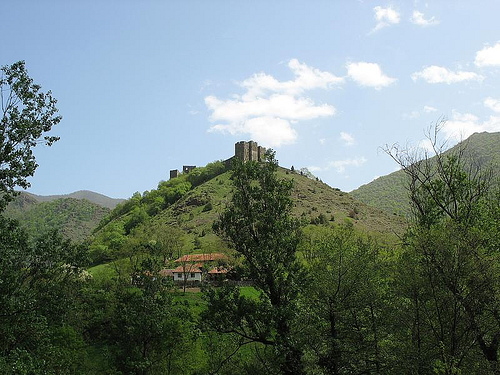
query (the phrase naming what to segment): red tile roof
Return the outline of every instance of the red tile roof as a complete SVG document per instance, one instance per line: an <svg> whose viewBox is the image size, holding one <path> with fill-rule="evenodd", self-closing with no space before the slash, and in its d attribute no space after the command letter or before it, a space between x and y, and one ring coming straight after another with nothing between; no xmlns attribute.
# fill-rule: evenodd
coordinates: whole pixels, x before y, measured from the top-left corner
<svg viewBox="0 0 500 375"><path fill-rule="evenodd" d="M196 266L198 265L188 266L182 266L182 265L178 267L172 270L170 270L174 273L201 273L202 271Z"/></svg>
<svg viewBox="0 0 500 375"><path fill-rule="evenodd" d="M173 277L173 270L169 269L163 269L159 271L159 274L164 277L171 276L169 277Z"/></svg>

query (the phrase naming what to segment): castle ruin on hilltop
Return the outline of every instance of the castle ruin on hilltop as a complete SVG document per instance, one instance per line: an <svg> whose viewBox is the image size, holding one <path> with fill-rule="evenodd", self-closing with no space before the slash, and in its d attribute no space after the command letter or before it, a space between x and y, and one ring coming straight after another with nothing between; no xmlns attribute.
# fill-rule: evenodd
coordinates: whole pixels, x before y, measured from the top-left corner
<svg viewBox="0 0 500 375"><path fill-rule="evenodd" d="M231 165L233 159L237 158L244 162L251 161L265 161L266 148L260 146L254 141L240 141L235 144L235 151L234 156L224 161L224 164L229 168ZM187 174L197 166L188 166L184 165L182 172L183 174ZM170 179L178 177L181 173L176 169L170 171Z"/></svg>
<svg viewBox="0 0 500 375"><path fill-rule="evenodd" d="M245 142L247 141L241 141L236 143L235 144L235 153L234 157L240 158L239 159L244 162L249 161L264 161L264 156L266 152L266 148L262 147L263 146L258 146L257 142L251 141Z"/></svg>

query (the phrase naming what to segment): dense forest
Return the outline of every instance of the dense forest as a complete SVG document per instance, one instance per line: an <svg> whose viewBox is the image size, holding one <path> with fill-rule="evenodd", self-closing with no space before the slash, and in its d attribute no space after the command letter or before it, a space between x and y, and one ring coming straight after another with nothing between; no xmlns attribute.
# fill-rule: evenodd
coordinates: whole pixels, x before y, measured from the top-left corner
<svg viewBox="0 0 500 375"><path fill-rule="evenodd" d="M0 373L13 374L499 374L498 349L500 342L500 192L491 169L467 162L465 145L445 154L437 150L435 158L416 158L410 151L388 150L407 176L412 216L404 226L399 219L371 221L376 212L337 192L342 209L328 212L316 201L309 206L300 206L301 195L294 188L305 181L279 169L274 153L268 152L266 162L234 162L230 170L219 161L158 185L155 190L136 195L116 207L100 223L91 240L75 245L53 230L34 238L15 220L4 216L5 207L15 196L14 186L27 186L26 178L34 173L37 166L31 149L39 138L60 120L53 97L33 84L21 62L3 68L2 90L12 90L12 100L25 103L21 109L10 103L3 105L0 192ZM187 252L206 252L214 250L224 251L231 270L226 283L202 283L200 290L186 291L162 273L168 262ZM215 202L195 186L215 190L221 185L223 202ZM393 223L383 234L377 229L380 223ZM199 223L207 233L198 233L197 216L208 219ZM308 185L310 190L320 189L320 185ZM58 139L46 138L49 145Z"/></svg>

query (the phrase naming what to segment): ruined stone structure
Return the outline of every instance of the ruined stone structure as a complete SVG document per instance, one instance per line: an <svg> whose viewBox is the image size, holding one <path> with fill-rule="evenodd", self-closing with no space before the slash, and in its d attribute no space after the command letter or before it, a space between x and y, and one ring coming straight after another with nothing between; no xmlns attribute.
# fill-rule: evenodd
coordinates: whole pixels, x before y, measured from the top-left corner
<svg viewBox="0 0 500 375"><path fill-rule="evenodd" d="M175 169L176 170L170 170L170 179L178 177L180 174L179 170Z"/></svg>
<svg viewBox="0 0 500 375"><path fill-rule="evenodd" d="M244 162L251 161L264 161L265 159L266 147L258 146L257 142L253 141L241 141L236 143L235 144L235 154L230 158L224 161L226 168L230 168L234 158L238 158ZM186 174L193 170L197 166L192 166L184 165L182 169L182 173ZM170 179L178 177L181 173L177 170L170 170Z"/></svg>
<svg viewBox="0 0 500 375"><path fill-rule="evenodd" d="M184 165L183 168L183 173L187 174L187 173L191 172L195 167L196 169L196 166L192 166Z"/></svg>
<svg viewBox="0 0 500 375"><path fill-rule="evenodd" d="M180 171L176 169L172 170L170 170L170 179L172 179L180 176ZM197 166L188 166L184 165L182 171L182 173L186 174L193 170Z"/></svg>
<svg viewBox="0 0 500 375"><path fill-rule="evenodd" d="M266 150L264 147L260 146L254 141L240 141L235 144L235 156L244 162L249 161L263 161Z"/></svg>

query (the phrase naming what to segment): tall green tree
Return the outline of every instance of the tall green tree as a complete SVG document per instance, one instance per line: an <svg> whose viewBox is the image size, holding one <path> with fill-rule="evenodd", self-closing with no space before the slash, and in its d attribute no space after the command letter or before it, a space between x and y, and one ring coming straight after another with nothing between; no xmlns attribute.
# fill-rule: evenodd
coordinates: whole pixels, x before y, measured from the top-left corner
<svg viewBox="0 0 500 375"><path fill-rule="evenodd" d="M14 188L18 186L24 188L30 187L26 178L33 175L37 167L36 160L32 149L41 141L50 147L59 137L42 135L50 131L52 127L61 121L61 116L57 115L56 100L49 91L45 93L41 90L41 86L34 83L27 73L24 60L1 67L0 88L1 112L0 133L0 210L4 208L14 195Z"/></svg>
<svg viewBox="0 0 500 375"><path fill-rule="evenodd" d="M492 192L491 172L483 169L481 164L470 155L465 143L453 153L444 153L433 137L435 155L432 159L425 157L420 159L411 153L395 151L391 154L402 167L409 179L409 188L414 220L407 237L404 256L411 261L415 271L415 278L408 280L405 289L409 294L405 297L412 302L414 327L414 346L420 359L434 358L434 371L451 374L466 370L477 373L487 367L491 373L500 374L498 351L500 343L500 265L498 241L498 212L500 205L499 195ZM419 373L425 369L425 363L418 363ZM421 352L423 348L433 351L433 355ZM476 356L480 352L483 358ZM479 366L471 370L470 366Z"/></svg>
<svg viewBox="0 0 500 375"><path fill-rule="evenodd" d="M215 231L229 241L230 246L243 256L243 275L251 280L261 296L258 300L245 297L240 295L238 288L226 288L208 293L208 308L204 316L212 328L220 332L232 333L242 338L241 345L257 343L274 348L280 372L284 374L300 374L304 372L301 360L302 350L294 336L294 326L297 316L298 299L305 282L304 270L296 255L300 234L298 222L291 217L292 201L290 197L293 181L276 177L278 165L273 153L268 153L266 162L236 162L233 168L232 177L234 192L231 202L214 226Z"/></svg>
<svg viewBox="0 0 500 375"><path fill-rule="evenodd" d="M85 253L81 248L64 241L56 233L51 233L31 243L27 235L15 222L0 216L0 373L47 373L64 369L65 373L78 373L74 366L81 362L84 351L80 349L72 351L72 344L82 339L78 331L78 319L75 315L79 289L85 282L87 274L82 268L85 263Z"/></svg>
<svg viewBox="0 0 500 375"><path fill-rule="evenodd" d="M313 226L304 231L304 238L301 242L301 254L304 258L311 280L307 290L302 299L303 320L308 322L307 326L302 332L301 339L307 341L309 368L316 369L316 373L336 375L341 374L372 373L377 374L388 373L388 352L390 347L387 341L389 335L388 330L387 284L388 276L382 259L379 255L380 246L372 239L356 231L351 224L332 227L319 227Z"/></svg>

